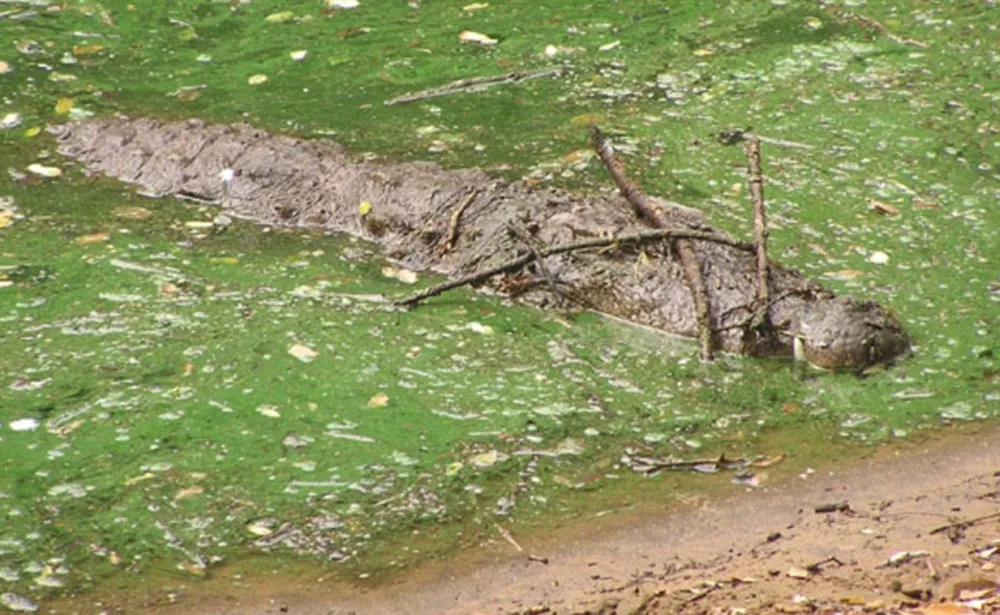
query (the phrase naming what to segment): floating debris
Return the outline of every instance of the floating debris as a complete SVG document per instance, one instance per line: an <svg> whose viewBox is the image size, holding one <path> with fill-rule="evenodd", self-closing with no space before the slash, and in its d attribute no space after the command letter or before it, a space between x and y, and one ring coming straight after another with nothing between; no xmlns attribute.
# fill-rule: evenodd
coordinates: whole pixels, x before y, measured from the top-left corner
<svg viewBox="0 0 1000 615"><path fill-rule="evenodd" d="M459 35L459 40L464 43L475 43L487 46L496 45L499 41L484 34L468 30L464 30Z"/></svg>
<svg viewBox="0 0 1000 615"><path fill-rule="evenodd" d="M34 418L16 419L10 423L10 428L14 431L34 431L40 426L40 422Z"/></svg>
<svg viewBox="0 0 1000 615"><path fill-rule="evenodd" d="M42 165L37 163L27 166L27 171L36 175L48 178L54 178L62 175L62 171L61 168Z"/></svg>
<svg viewBox="0 0 1000 615"><path fill-rule="evenodd" d="M31 613L39 611L39 605L27 598L13 593L7 592L0 595L0 604L7 608L8 610L16 612L27 612Z"/></svg>
<svg viewBox="0 0 1000 615"><path fill-rule="evenodd" d="M306 346L299 344L294 344L288 349L288 353L303 363L310 363L318 356L317 352Z"/></svg>
<svg viewBox="0 0 1000 615"><path fill-rule="evenodd" d="M16 128L22 124L22 117L20 113L14 112L9 112L0 119L0 130L10 130Z"/></svg>

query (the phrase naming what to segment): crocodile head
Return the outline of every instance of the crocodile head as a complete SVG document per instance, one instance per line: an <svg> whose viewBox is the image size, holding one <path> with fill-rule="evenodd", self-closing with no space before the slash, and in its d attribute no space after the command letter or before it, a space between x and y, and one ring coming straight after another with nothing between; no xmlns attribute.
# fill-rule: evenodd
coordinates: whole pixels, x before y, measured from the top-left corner
<svg viewBox="0 0 1000 615"><path fill-rule="evenodd" d="M795 337L795 357L821 368L833 370L862 370L877 364L890 362L910 350L909 339L894 312L870 301L859 301L849 297L836 297L815 302L807 313L801 318Z"/></svg>

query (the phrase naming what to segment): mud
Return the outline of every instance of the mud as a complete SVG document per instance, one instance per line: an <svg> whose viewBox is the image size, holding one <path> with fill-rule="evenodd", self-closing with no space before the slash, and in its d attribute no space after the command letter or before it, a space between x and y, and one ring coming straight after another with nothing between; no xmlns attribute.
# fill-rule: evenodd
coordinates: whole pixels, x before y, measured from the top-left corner
<svg viewBox="0 0 1000 615"><path fill-rule="evenodd" d="M323 229L352 235L379 243L388 257L407 267L456 277L502 263L528 251L527 236L544 245L645 230L623 198L585 197L493 178L477 170L446 171L431 163L394 164L355 156L334 142L273 135L246 125L210 125L198 120L168 124L149 119L106 118L56 127L61 153L79 160L89 173L100 173L163 195L190 195L218 202L232 215L266 225ZM756 272L753 252L701 239L693 242L708 292L714 346L728 352L758 356L792 356L794 351L820 367L857 369L894 359L909 349L908 338L892 311L871 302L836 296L796 272L772 262L769 315L773 328L760 328L755 317ZM660 244L557 255L487 282L490 288L532 305L589 308L686 337L698 337L693 299L678 259ZM711 231L699 212L658 201L678 227ZM224 183L220 172L231 169L232 179ZM372 208L362 216L360 205L367 200Z"/></svg>

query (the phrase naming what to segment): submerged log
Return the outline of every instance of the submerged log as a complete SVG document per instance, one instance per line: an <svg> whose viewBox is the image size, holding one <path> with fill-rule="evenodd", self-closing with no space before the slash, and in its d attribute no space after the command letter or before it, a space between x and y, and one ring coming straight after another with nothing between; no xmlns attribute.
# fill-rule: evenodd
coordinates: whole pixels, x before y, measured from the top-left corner
<svg viewBox="0 0 1000 615"><path fill-rule="evenodd" d="M543 247L605 236L634 234L646 230L621 197L585 197L493 178L477 170L446 171L431 163L393 164L363 160L333 142L276 135L245 125L213 125L197 120L169 124L149 119L105 118L57 127L61 153L79 160L89 172L104 174L160 194L191 195L221 202L229 214L266 225L323 229L353 235L379 243L388 257L413 270L431 270L457 279L531 253L525 242L525 231ZM702 270L716 349L754 356L793 356L793 348L813 364L830 369L860 369L897 358L909 348L908 338L893 312L872 302L837 296L793 271L771 262L769 281L771 333L763 337L753 325L758 304L757 267L753 251L728 237L726 242L703 239L687 240ZM484 284L530 305L564 307L569 297L584 297L589 308L685 337L698 338L699 328L695 305L681 262L664 242L551 254L539 266L531 258L522 270L492 277ZM655 199L656 205L690 229L718 237L727 237L707 224L699 212Z"/></svg>

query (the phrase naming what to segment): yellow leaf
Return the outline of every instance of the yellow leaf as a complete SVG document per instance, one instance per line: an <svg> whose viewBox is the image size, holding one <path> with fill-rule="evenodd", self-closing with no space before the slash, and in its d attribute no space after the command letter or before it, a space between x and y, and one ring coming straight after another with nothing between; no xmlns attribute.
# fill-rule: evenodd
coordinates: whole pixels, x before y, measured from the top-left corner
<svg viewBox="0 0 1000 615"><path fill-rule="evenodd" d="M38 135L41 131L40 127L35 126L30 128L26 129L24 133L25 137L32 138Z"/></svg>
<svg viewBox="0 0 1000 615"><path fill-rule="evenodd" d="M143 220L148 218L153 214L148 209L141 207L126 206L114 209L113 212L116 217L133 220Z"/></svg>
<svg viewBox="0 0 1000 615"><path fill-rule="evenodd" d="M104 49L103 45L96 43L91 44L81 44L73 46L73 55L79 56L86 55L90 55L98 53Z"/></svg>
<svg viewBox="0 0 1000 615"><path fill-rule="evenodd" d="M235 265L240 263L239 259L235 257L214 257L210 258L211 262L220 264Z"/></svg>
<svg viewBox="0 0 1000 615"><path fill-rule="evenodd" d="M85 235L83 235L76 238L75 243L79 246L84 246L107 241L110 239L110 234L106 232L102 232Z"/></svg>
<svg viewBox="0 0 1000 615"><path fill-rule="evenodd" d="M248 78L248 85L260 85L266 83L268 79L267 75L261 74L257 74Z"/></svg>
<svg viewBox="0 0 1000 615"><path fill-rule="evenodd" d="M360 203L359 208L359 215L364 216L371 212L373 206L371 202L367 200L365 200Z"/></svg>
<svg viewBox="0 0 1000 615"><path fill-rule="evenodd" d="M570 123L574 125L586 125L600 123L603 119L603 115L598 113L587 113L571 118Z"/></svg>
<svg viewBox="0 0 1000 615"><path fill-rule="evenodd" d="M204 488L200 486L197 485L180 490L176 493L173 499L176 501L202 494L204 492Z"/></svg>
<svg viewBox="0 0 1000 615"><path fill-rule="evenodd" d="M155 478L155 473L147 472L143 474L135 477L130 478L125 481L125 485L130 487L145 481Z"/></svg>
<svg viewBox="0 0 1000 615"><path fill-rule="evenodd" d="M68 114L73 107L74 102L72 98L60 98L57 102L55 108L55 113L62 115Z"/></svg>
<svg viewBox="0 0 1000 615"><path fill-rule="evenodd" d="M372 408L376 408L385 407L389 402L389 396L384 393L378 393L371 398L367 403L367 407Z"/></svg>

